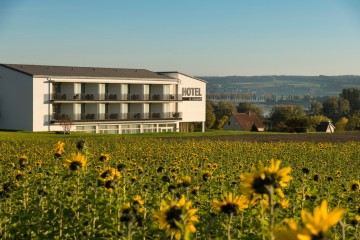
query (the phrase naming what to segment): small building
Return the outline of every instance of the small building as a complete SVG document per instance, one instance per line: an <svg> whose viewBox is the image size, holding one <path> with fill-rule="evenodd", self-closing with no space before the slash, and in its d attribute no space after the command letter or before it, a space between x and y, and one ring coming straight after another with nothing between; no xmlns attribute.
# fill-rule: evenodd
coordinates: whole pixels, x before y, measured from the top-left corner
<svg viewBox="0 0 360 240"><path fill-rule="evenodd" d="M316 127L316 131L319 132L323 132L334 133L335 129L335 126L330 122L320 122Z"/></svg>
<svg viewBox="0 0 360 240"><path fill-rule="evenodd" d="M236 113L229 117L229 118L225 123L223 127L224 130L229 130L250 131L264 131L265 127L263 123L256 113L250 112L246 112L248 113Z"/></svg>

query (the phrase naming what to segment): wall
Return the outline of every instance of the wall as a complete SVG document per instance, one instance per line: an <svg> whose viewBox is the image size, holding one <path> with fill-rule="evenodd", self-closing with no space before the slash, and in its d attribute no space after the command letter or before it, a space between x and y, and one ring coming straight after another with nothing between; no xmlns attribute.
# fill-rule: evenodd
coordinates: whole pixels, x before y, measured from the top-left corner
<svg viewBox="0 0 360 240"><path fill-rule="evenodd" d="M234 116L232 115L225 123L223 127L224 130L242 130L240 126L237 121L236 121ZM230 125L229 123L230 121Z"/></svg>
<svg viewBox="0 0 360 240"><path fill-rule="evenodd" d="M182 94L183 101L178 105L178 111L182 113L182 122L205 122L206 114L206 82L196 79L180 73L174 72L176 73L160 73L168 76L179 79L180 82L178 86L178 94ZM189 93L189 95L186 94Z"/></svg>
<svg viewBox="0 0 360 240"><path fill-rule="evenodd" d="M33 91L33 99L31 100L33 104L33 131L50 131L50 117L52 113L52 105L48 96L52 93L52 85L50 81L46 78L34 78L33 83L34 84Z"/></svg>
<svg viewBox="0 0 360 240"><path fill-rule="evenodd" d="M33 121L32 117L33 107L32 93L33 85L32 76L27 75L7 68L0 65L0 129L26 130L33 131ZM40 98L42 101L44 97L42 93Z"/></svg>

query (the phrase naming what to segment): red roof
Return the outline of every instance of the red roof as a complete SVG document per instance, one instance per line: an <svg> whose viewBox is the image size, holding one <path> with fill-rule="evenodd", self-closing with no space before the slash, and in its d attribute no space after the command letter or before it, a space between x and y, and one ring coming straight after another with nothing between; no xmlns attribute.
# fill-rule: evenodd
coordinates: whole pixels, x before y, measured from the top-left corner
<svg viewBox="0 0 360 240"><path fill-rule="evenodd" d="M233 115L235 119L243 130L248 131L250 131L251 130L253 125L255 124L255 125L258 129L261 128L265 128L265 127L261 120L257 115L256 113L249 112L247 113L237 113L233 114Z"/></svg>

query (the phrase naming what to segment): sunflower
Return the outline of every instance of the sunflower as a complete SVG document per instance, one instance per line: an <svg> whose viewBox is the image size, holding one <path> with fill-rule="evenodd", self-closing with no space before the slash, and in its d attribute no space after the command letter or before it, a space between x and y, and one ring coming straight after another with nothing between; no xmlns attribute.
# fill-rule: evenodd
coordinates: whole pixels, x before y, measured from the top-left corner
<svg viewBox="0 0 360 240"><path fill-rule="evenodd" d="M105 181L104 185L106 190L111 193L112 193L115 188L118 184L119 183L119 179L117 178L113 178L115 179L110 179Z"/></svg>
<svg viewBox="0 0 360 240"><path fill-rule="evenodd" d="M194 233L196 230L194 223L199 222L198 218L195 214L197 211L197 209L191 209L192 203L191 201L186 202L185 196L182 196L180 200L177 202L171 199L169 204L163 200L161 204L160 210L154 213L154 218L158 223L160 229L164 230L168 236L172 236L176 239L180 239L183 233L186 237L190 233Z"/></svg>
<svg viewBox="0 0 360 240"><path fill-rule="evenodd" d="M177 181L177 187L189 187L191 182L191 178L188 176L184 176L183 178Z"/></svg>
<svg viewBox="0 0 360 240"><path fill-rule="evenodd" d="M223 198L221 202L216 199L213 200L213 206L215 211L221 213L219 212L224 213L228 215L232 214L236 215L240 212L247 208L249 203L248 199L243 195L239 196L235 196L233 197L232 193L227 193Z"/></svg>
<svg viewBox="0 0 360 240"><path fill-rule="evenodd" d="M194 186L191 191L191 194L196 195L197 195L200 189L200 186Z"/></svg>
<svg viewBox="0 0 360 240"><path fill-rule="evenodd" d="M65 144L63 142L59 141L55 144L54 149L54 156L55 158L59 158L63 152L64 150L64 146Z"/></svg>
<svg viewBox="0 0 360 240"><path fill-rule="evenodd" d="M74 172L76 172L80 170L84 170L86 165L86 158L80 153L76 153L78 154L72 154L70 159L66 159L65 164L64 162L64 167L65 167Z"/></svg>
<svg viewBox="0 0 360 240"><path fill-rule="evenodd" d="M109 161L110 157L108 154L101 153L103 154L100 154L99 160L100 162L104 162Z"/></svg>
<svg viewBox="0 0 360 240"><path fill-rule="evenodd" d="M121 178L121 174L120 173L117 169L109 167L105 167L107 168L102 172L100 174L100 178L101 180L106 182L106 181L115 179L116 177L117 179Z"/></svg>
<svg viewBox="0 0 360 240"><path fill-rule="evenodd" d="M253 170L253 173L249 173L243 174L241 176L243 191L247 194L254 198L258 198L264 194L270 195L269 189L271 186L280 197L285 197L281 189L282 187L286 187L288 184L288 182L293 178L287 174L291 171L291 167L287 167L279 169L281 161L277 160L276 162L272 159L270 162L270 167L264 167L263 163L259 161L259 168Z"/></svg>
<svg viewBox="0 0 360 240"><path fill-rule="evenodd" d="M357 215L355 216L351 219L350 224L355 227L360 223L360 215Z"/></svg>
<svg viewBox="0 0 360 240"><path fill-rule="evenodd" d="M360 190L360 181L354 180L351 182L350 188L351 192L359 192Z"/></svg>
<svg viewBox="0 0 360 240"><path fill-rule="evenodd" d="M14 174L15 179L18 181L20 181L24 179L24 173L22 171L18 170L16 170Z"/></svg>
<svg viewBox="0 0 360 240"><path fill-rule="evenodd" d="M289 227L290 229L280 234L278 239L285 239L289 240L293 239L306 240L311 240L315 239L322 240L327 239L328 231L330 228L338 223L344 214L344 210L337 208L334 209L330 212L328 212L328 204L327 200L323 200L320 205L315 208L313 215L306 210L302 210L301 214L302 222L304 226L301 230L296 223L292 223Z"/></svg>
<svg viewBox="0 0 360 240"><path fill-rule="evenodd" d="M202 172L202 177L203 181L207 181L211 179L213 174L212 171L206 170Z"/></svg>
<svg viewBox="0 0 360 240"><path fill-rule="evenodd" d="M26 155L22 155L21 157L20 155L19 162L20 167L23 171L25 169L28 163L28 157Z"/></svg>
<svg viewBox="0 0 360 240"><path fill-rule="evenodd" d="M305 210L304 209L301 213L302 222L304 223L305 228L311 235L311 236L316 238L318 236L325 236L327 232L330 228L338 223L344 214L344 210L337 208L334 209L330 212L328 212L328 204L327 200L323 200L319 206L315 208L314 213L313 215Z"/></svg>
<svg viewBox="0 0 360 240"><path fill-rule="evenodd" d="M144 199L143 201L140 195L136 195L133 199L133 200L132 204L135 205L144 205Z"/></svg>

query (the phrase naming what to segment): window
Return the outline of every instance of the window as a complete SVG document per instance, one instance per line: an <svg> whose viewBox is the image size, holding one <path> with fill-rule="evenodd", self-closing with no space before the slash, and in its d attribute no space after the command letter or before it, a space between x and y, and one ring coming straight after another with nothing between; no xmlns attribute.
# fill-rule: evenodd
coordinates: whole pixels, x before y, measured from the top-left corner
<svg viewBox="0 0 360 240"><path fill-rule="evenodd" d="M119 126L117 125L100 125L99 128L99 132L103 134L117 134L119 133L118 128L119 130Z"/></svg>
<svg viewBox="0 0 360 240"><path fill-rule="evenodd" d="M81 132L92 133L96 133L96 126L76 126L76 131Z"/></svg>

